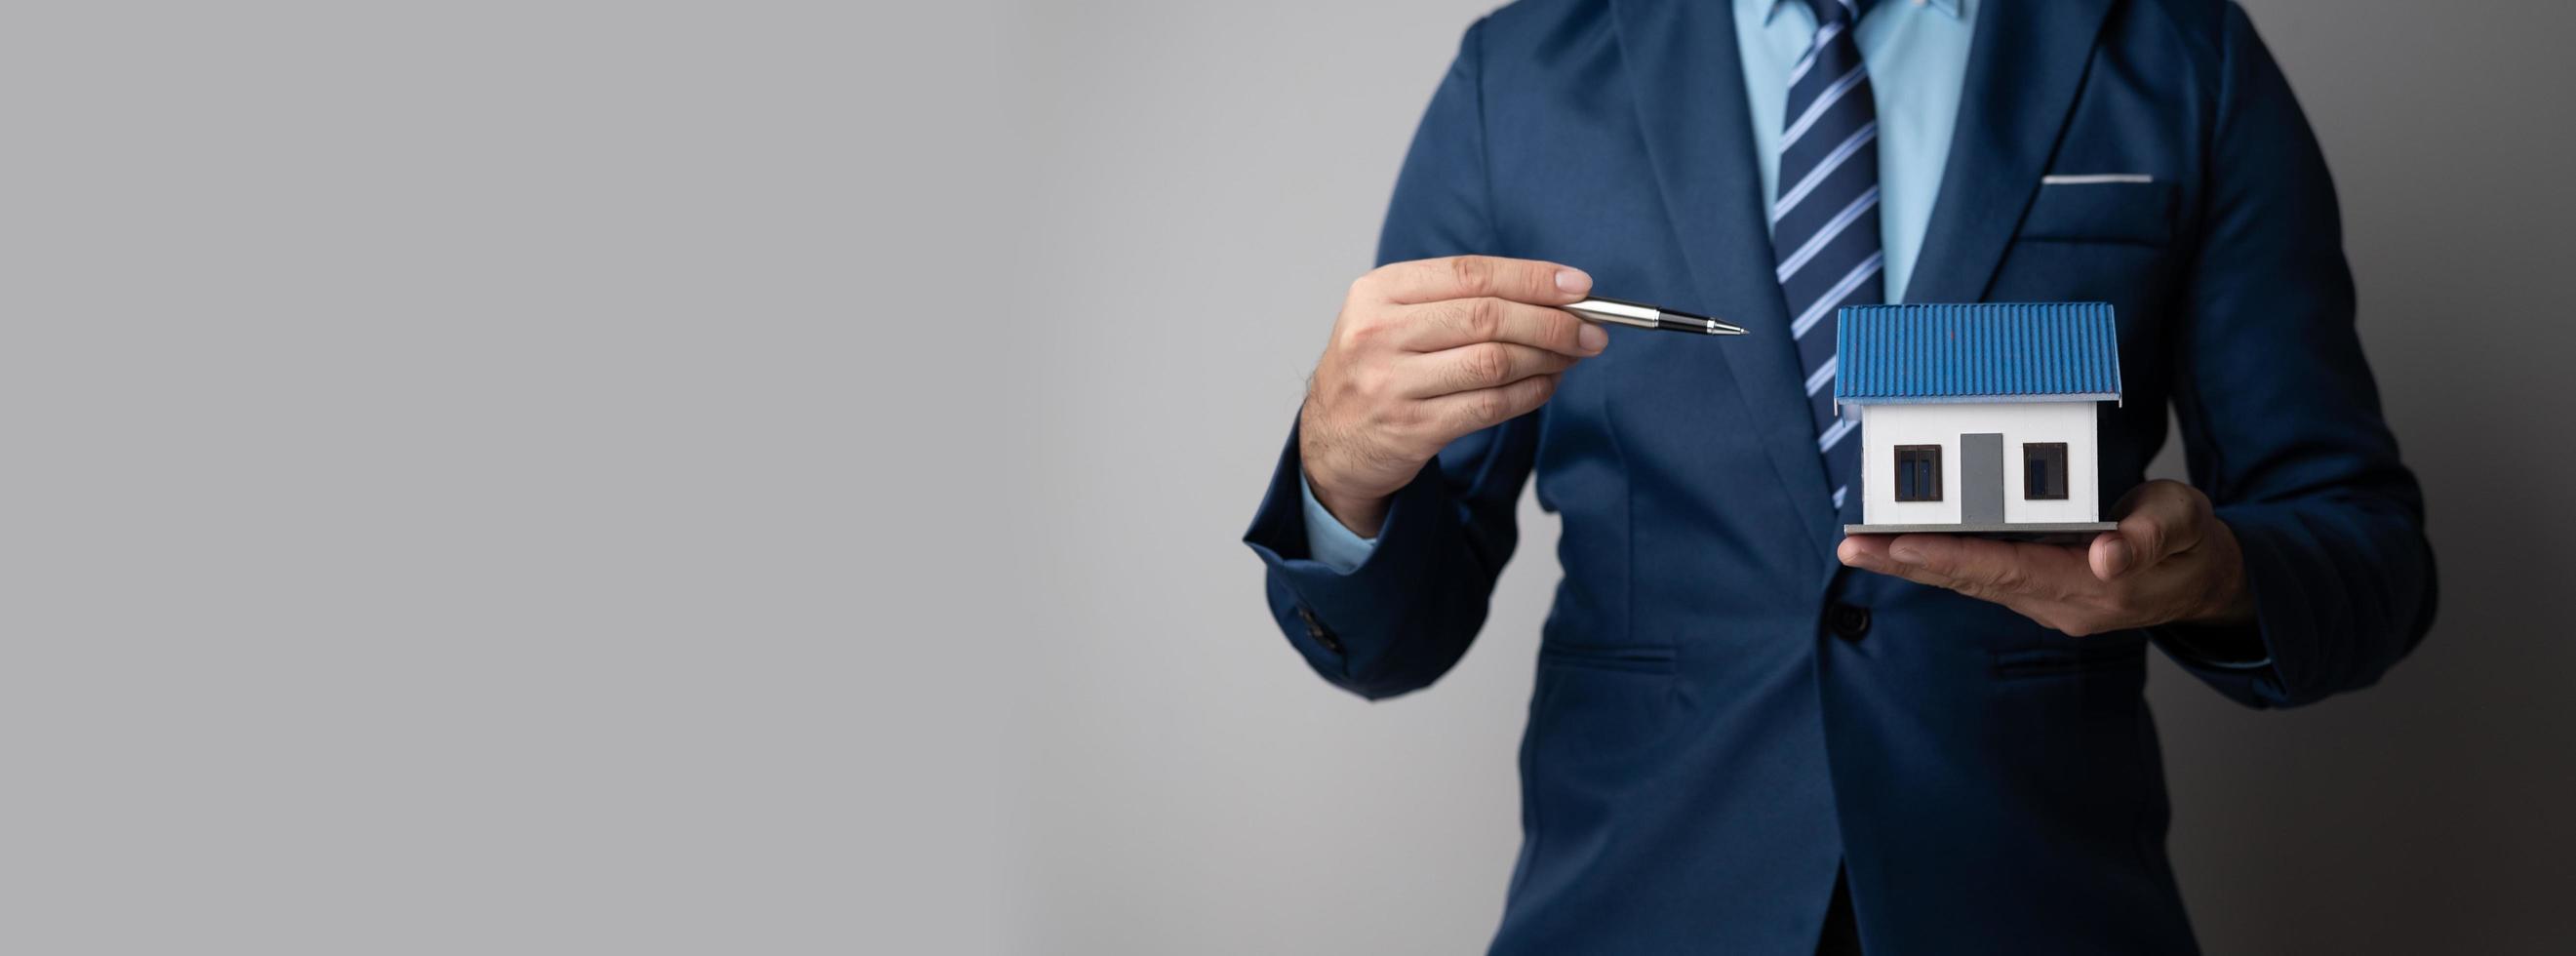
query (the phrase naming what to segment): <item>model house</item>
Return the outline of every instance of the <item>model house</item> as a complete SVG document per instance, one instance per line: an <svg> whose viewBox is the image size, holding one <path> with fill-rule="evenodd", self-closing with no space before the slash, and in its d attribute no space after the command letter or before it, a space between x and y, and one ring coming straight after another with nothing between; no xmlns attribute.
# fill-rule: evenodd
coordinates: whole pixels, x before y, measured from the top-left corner
<svg viewBox="0 0 2576 956"><path fill-rule="evenodd" d="M2098 404L2122 398L2114 310L2106 303L2050 304L1914 304L1849 307L1839 312L1835 402L1847 415L1856 406L1861 445L1862 524L1846 526L1847 533L1958 532L2042 537L2108 530L2115 525L2099 521Z"/></svg>

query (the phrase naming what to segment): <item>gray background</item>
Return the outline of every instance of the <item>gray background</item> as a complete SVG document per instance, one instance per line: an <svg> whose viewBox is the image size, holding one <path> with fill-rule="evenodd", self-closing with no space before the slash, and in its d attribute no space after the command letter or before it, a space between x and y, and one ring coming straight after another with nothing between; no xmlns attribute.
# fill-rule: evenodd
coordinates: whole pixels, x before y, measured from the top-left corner
<svg viewBox="0 0 2576 956"><path fill-rule="evenodd" d="M1478 1L1056 4L538 3L17 4L0 36L0 317L0 951L41 953L1469 952L1493 929L1518 834L1513 766L1556 528L1536 511L1477 650L1431 691L1372 706L1314 680L1269 626L1241 531L1345 284L1364 267L1403 144ZM2253 6L2321 132L2343 192L2367 338L2396 427L2431 496L2445 611L2431 642L2378 689L2298 713L2243 712L2159 665L2153 680L2176 802L2173 848L2202 938L2212 952L2545 952L2574 937L2570 647L2557 597L2574 583L2560 276L2571 258L2559 6L2483 4L2474 12L2375 0Z"/></svg>

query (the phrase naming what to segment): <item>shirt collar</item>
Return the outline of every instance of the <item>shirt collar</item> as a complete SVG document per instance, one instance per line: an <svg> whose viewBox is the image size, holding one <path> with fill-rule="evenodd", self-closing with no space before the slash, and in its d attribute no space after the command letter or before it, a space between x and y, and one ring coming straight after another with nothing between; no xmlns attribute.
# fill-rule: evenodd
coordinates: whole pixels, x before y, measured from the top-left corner
<svg viewBox="0 0 2576 956"><path fill-rule="evenodd" d="M1875 5L1882 6L1902 5L1926 7L1945 13L1956 20L1964 16L1964 0L1877 0ZM1766 26L1770 25L1783 7L1795 4L1803 4L1805 0L1739 0L1744 3L1760 5L1767 8L1762 21Z"/></svg>

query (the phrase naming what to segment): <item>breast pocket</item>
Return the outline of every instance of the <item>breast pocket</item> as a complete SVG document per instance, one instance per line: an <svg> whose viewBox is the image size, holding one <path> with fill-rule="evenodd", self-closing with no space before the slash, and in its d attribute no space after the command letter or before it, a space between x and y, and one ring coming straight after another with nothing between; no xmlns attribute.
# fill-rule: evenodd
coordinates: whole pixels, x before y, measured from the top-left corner
<svg viewBox="0 0 2576 956"><path fill-rule="evenodd" d="M2162 246L2172 239L2179 194L2176 183L2128 180L2110 177L2065 177L2065 181L2044 181L2015 238L2027 242L2091 242Z"/></svg>

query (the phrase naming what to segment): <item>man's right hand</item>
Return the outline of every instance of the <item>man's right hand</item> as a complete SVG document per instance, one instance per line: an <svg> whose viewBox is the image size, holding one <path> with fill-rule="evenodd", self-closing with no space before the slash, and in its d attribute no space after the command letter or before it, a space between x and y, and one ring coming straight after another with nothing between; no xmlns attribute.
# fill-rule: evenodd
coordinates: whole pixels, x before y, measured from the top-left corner
<svg viewBox="0 0 2576 956"><path fill-rule="evenodd" d="M1315 499L1348 528L1366 538L1378 534L1392 497L1443 447L1460 437L1534 410L1550 397L1562 371L1606 347L1607 333L1557 308L1586 298L1592 280L1579 270L1544 262L1467 255L1389 264L1354 282L1314 376L1300 418L1300 456Z"/></svg>

